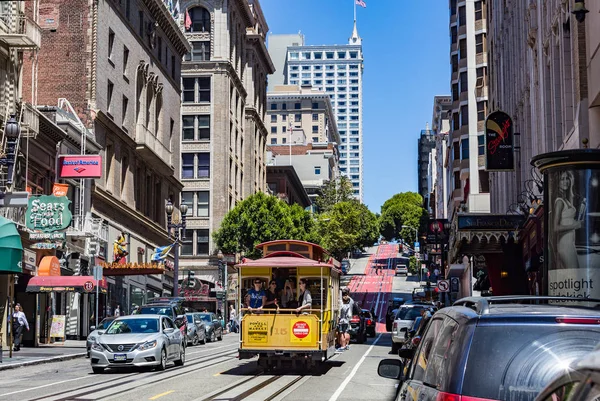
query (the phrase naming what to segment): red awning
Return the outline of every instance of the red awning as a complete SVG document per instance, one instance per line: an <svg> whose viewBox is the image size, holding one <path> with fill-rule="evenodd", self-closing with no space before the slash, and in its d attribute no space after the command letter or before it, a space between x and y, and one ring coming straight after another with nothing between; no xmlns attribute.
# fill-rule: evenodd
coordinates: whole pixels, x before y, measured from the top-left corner
<svg viewBox="0 0 600 401"><path fill-rule="evenodd" d="M39 293L60 292L69 292L90 293L96 291L96 281L93 276L35 276L30 279L25 292ZM105 294L107 291L107 285L106 280L100 280L99 291Z"/></svg>

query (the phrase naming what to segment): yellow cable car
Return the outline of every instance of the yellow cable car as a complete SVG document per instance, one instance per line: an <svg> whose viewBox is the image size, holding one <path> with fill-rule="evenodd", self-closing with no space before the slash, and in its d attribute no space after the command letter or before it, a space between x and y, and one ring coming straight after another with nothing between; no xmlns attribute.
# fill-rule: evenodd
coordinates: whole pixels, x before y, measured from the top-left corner
<svg viewBox="0 0 600 401"><path fill-rule="evenodd" d="M247 359L259 355L259 365L267 370L294 367L299 364L305 368L310 368L330 358L335 353L335 335L338 318L339 304L339 281L341 273L340 263L336 260L320 246L312 243L294 240L276 240L257 245L257 249L262 250L263 258L255 260L246 259L238 265L240 281L239 292L241 317L239 359ZM276 287L279 297L277 304L257 306L263 302L261 291L270 291L268 287L271 282L276 283L271 287ZM311 296L299 291L299 281L306 282L305 287ZM307 302L312 297L312 303L304 309L297 311L303 301Z"/></svg>

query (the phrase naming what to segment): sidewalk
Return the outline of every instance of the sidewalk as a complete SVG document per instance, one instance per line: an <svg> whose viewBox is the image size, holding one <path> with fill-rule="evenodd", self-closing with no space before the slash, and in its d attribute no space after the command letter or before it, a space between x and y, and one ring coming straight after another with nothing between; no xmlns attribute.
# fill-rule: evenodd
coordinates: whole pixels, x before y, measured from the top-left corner
<svg viewBox="0 0 600 401"><path fill-rule="evenodd" d="M86 353L86 340L66 340L64 343L60 342L49 344L43 344L36 348L28 348L22 347L20 351L13 351L12 358L9 358L9 349L3 346L2 353L2 363L0 363L0 370L12 369L24 366L53 362L85 357Z"/></svg>

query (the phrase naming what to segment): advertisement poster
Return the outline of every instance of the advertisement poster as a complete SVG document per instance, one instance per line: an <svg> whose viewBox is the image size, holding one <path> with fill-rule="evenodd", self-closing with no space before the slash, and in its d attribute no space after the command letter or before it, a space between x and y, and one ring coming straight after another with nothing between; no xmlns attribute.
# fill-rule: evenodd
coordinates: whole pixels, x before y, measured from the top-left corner
<svg viewBox="0 0 600 401"><path fill-rule="evenodd" d="M575 169L567 167L547 172L548 203L548 295L567 296L582 298L600 298L600 233L600 211L598 187L600 183L600 171L588 169Z"/></svg>
<svg viewBox="0 0 600 401"><path fill-rule="evenodd" d="M50 332L50 337L53 338L63 338L64 340L65 334L65 324L66 316L64 315L54 315L53 317L52 315L52 320Z"/></svg>
<svg viewBox="0 0 600 401"><path fill-rule="evenodd" d="M501 111L497 111L490 114L485 121L485 158L487 171L510 171L514 170L514 147L513 141L514 137L512 120L509 115Z"/></svg>

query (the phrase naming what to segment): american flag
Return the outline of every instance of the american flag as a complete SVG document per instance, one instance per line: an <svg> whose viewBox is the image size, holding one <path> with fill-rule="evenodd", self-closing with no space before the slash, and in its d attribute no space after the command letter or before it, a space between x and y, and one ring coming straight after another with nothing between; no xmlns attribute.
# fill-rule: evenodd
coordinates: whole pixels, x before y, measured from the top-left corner
<svg viewBox="0 0 600 401"><path fill-rule="evenodd" d="M358 5L364 8L366 8L367 7L365 2L362 0L356 0L356 5Z"/></svg>

